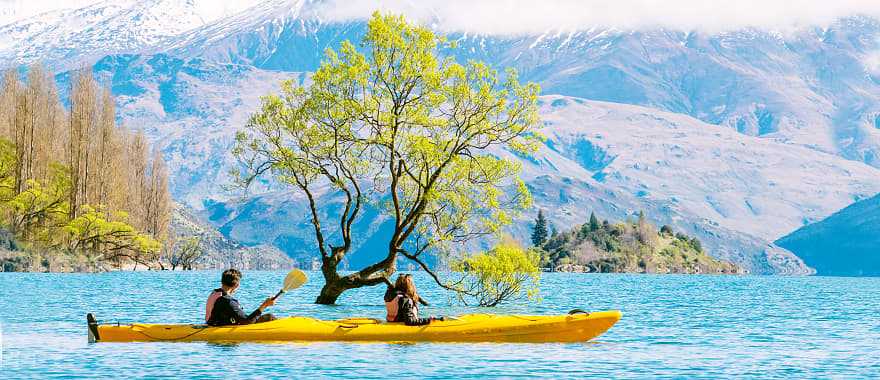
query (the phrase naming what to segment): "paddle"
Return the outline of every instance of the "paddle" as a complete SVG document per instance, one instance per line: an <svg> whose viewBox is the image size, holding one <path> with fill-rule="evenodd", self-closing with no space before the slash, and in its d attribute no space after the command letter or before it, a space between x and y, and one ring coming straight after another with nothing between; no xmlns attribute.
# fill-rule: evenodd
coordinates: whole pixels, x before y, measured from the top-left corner
<svg viewBox="0 0 880 380"><path fill-rule="evenodd" d="M292 269L287 275L284 280L281 290L271 299L275 300L279 297L286 292L297 288L301 286L306 283L308 279L305 273L298 269Z"/></svg>

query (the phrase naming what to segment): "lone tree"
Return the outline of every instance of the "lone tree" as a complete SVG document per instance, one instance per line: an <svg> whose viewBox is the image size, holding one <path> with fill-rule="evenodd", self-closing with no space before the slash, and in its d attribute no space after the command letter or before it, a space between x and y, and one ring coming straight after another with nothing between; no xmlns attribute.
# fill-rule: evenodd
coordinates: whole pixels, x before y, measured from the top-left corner
<svg viewBox="0 0 880 380"><path fill-rule="evenodd" d="M330 49L307 89L284 81L280 94L263 97L261 110L251 116L246 131L239 133L233 153L244 163L237 177L245 187L264 173L306 195L325 282L316 303L333 304L345 290L383 283L396 269L396 261L401 255L419 264L442 286L449 288L424 262L423 253L448 251L451 244L496 233L513 219L514 213L531 205L530 193L518 176L520 166L517 161L505 158L504 150L525 154L536 151L540 138L534 130L538 123L537 108L538 85L532 83L521 85L514 70L507 71L503 78L481 62L457 63L452 57L440 57L439 50L455 47L425 27L409 24L402 16L373 14L359 49L351 42L343 42L338 53ZM342 275L336 269L352 248L352 226L366 207L375 206L388 215L393 225L384 258L353 273ZM341 202L340 207L322 208L320 202ZM328 222L337 226L327 230Z"/></svg>
<svg viewBox="0 0 880 380"><path fill-rule="evenodd" d="M541 247L545 243L548 236L547 222L543 214L542 210L539 210L535 223L531 237L532 242L533 246L537 247Z"/></svg>

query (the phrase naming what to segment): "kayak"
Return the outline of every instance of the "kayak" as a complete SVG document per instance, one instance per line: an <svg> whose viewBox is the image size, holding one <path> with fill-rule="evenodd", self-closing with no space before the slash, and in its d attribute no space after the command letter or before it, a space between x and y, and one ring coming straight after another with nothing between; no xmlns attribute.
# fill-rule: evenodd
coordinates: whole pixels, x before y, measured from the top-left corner
<svg viewBox="0 0 880 380"><path fill-rule="evenodd" d="M603 334L621 318L621 312L616 310L588 313L574 309L571 314L547 316L471 314L434 322L424 326L407 326L402 323L390 323L370 318L352 318L332 321L296 316L256 324L215 327L204 325L174 324L98 324L93 315L88 315L90 342L190 342L197 341L220 342L328 341L407 342L512 342L531 343L554 342L584 342Z"/></svg>

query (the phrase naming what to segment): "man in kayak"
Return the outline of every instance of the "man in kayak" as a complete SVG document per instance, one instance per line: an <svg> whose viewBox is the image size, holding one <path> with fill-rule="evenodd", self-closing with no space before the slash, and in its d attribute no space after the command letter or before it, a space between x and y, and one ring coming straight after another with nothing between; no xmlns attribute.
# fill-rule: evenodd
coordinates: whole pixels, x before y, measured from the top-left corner
<svg viewBox="0 0 880 380"><path fill-rule="evenodd" d="M271 297L267 298L260 306L250 314L246 314L242 309L238 301L232 297L239 287L242 275L241 272L235 269L229 269L224 271L221 277L221 287L213 291L209 297L206 304L206 323L211 326L241 325L271 321L276 318L271 314L262 314L265 309L275 304L275 300Z"/></svg>

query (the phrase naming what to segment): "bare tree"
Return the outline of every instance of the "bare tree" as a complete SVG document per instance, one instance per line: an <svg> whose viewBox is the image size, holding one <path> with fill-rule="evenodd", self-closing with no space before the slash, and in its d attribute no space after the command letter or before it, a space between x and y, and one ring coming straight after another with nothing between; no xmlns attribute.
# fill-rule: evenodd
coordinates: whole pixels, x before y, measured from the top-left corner
<svg viewBox="0 0 880 380"><path fill-rule="evenodd" d="M151 234L159 241L163 241L167 234L170 222L172 202L168 188L168 175L166 166L160 150L154 149L152 158L148 188L148 193L146 198L145 231Z"/></svg>
<svg viewBox="0 0 880 380"><path fill-rule="evenodd" d="M145 228L147 216L147 198L149 197L148 166L148 147L143 131L139 130L129 134L129 137L126 148L126 159L128 167L128 175L129 175L127 187L128 193L128 203L125 207L129 212L131 222L138 228Z"/></svg>
<svg viewBox="0 0 880 380"><path fill-rule="evenodd" d="M12 141L14 137L14 129L17 107L17 99L21 90L21 85L17 71L11 68L5 71L3 78L3 86L0 92L0 136Z"/></svg>
<svg viewBox="0 0 880 380"><path fill-rule="evenodd" d="M69 119L68 164L71 176L70 207L70 218L74 219L78 215L80 207L89 202L88 193L90 175L91 137L98 117L96 100L97 86L90 69L79 69L72 82L71 95L71 106Z"/></svg>
<svg viewBox="0 0 880 380"><path fill-rule="evenodd" d="M180 246L176 248L169 259L172 271L179 267L183 270L192 270L200 259L207 253L201 242L201 237L197 236L192 236L177 243Z"/></svg>

